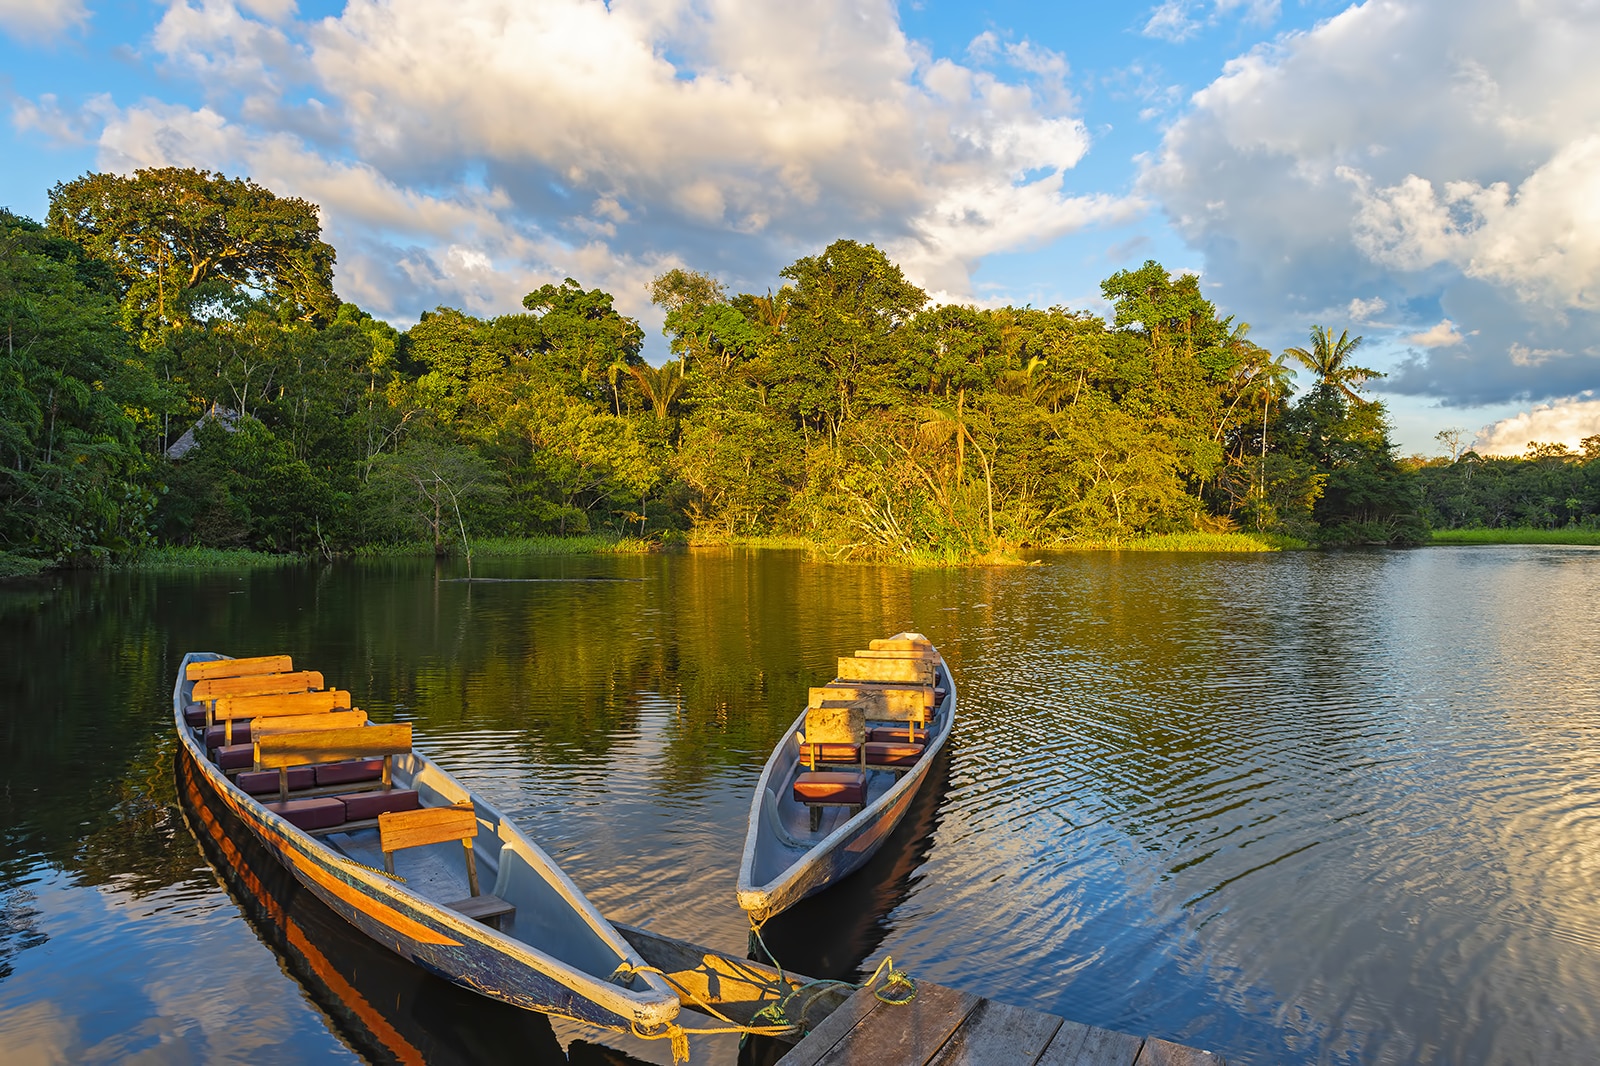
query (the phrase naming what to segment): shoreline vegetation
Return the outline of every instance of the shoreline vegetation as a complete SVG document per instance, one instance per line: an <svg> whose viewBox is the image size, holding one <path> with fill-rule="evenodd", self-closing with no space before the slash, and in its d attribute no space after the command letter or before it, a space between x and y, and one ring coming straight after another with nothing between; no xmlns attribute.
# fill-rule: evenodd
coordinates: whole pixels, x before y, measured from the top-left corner
<svg viewBox="0 0 1600 1066"><path fill-rule="evenodd" d="M861 562L846 550L792 536L769 536L726 538L703 537L656 539L585 535L564 537L493 538L472 544L473 559L650 554L666 551L769 550L799 550L836 562ZM997 551L983 556L971 555L951 558L914 553L888 562L908 566L991 566L1036 565L1042 556L1091 551L1251 553L1306 549L1307 543L1279 535L1227 533L1223 534L1166 534L1118 540L1083 541ZM136 571L169 571L266 567L330 559L317 555L270 554L243 549L214 549L183 547L154 547L116 567ZM433 546L426 541L365 547L343 557L358 560L436 558ZM463 558L458 545L443 557Z"/></svg>
<svg viewBox="0 0 1600 1066"><path fill-rule="evenodd" d="M1538 545L1543 544L1600 546L1600 529L1562 528L1549 529L1541 528L1479 528L1434 530L1429 541L1434 545Z"/></svg>
<svg viewBox="0 0 1600 1066"><path fill-rule="evenodd" d="M1356 363L1362 337L1314 324L1307 345L1270 353L1202 293L1200 278L1150 261L1104 279L1105 316L1064 307L937 305L878 247L843 238L783 268L764 292L733 293L713 275L673 267L648 286L671 354L659 367L644 360L645 330L604 291L571 278L527 292L519 308L489 318L439 306L402 332L333 292L335 249L322 240L317 205L223 174L164 167L126 175L91 173L52 188L44 224L0 211L0 400L0 573L114 565L145 569L283 565L279 560L463 555L472 558L666 550L716 543L807 548L828 559L921 566L1022 564L1041 551L1237 551L1428 544L1433 530L1514 527L1600 529L1600 434L1570 449L1534 443L1525 458L1487 458L1463 449L1461 432L1440 434L1448 459L1398 456L1384 406L1363 392L1380 373Z"/></svg>

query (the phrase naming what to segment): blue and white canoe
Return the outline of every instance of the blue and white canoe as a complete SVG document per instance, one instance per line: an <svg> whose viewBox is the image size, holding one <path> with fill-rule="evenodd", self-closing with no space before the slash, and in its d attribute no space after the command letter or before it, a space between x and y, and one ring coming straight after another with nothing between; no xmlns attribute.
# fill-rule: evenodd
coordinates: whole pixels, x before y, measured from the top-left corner
<svg viewBox="0 0 1600 1066"><path fill-rule="evenodd" d="M751 807L737 890L740 905L758 923L850 875L868 860L900 822L951 732L958 698L948 667L929 640L916 632L871 641L870 649L839 660L839 677L824 687L811 690L808 706L778 743L759 777ZM851 735L821 732L843 728Z"/></svg>
<svg viewBox="0 0 1600 1066"><path fill-rule="evenodd" d="M321 674L294 671L287 655L236 659L200 651L184 656L173 691L175 725L198 800L225 808L312 894L367 935L428 972L513 1006L644 1035L657 1035L678 1015L680 1000L658 975L638 971L647 964L551 859L502 814L410 746L410 725L372 725L350 705L348 692L323 691Z"/></svg>

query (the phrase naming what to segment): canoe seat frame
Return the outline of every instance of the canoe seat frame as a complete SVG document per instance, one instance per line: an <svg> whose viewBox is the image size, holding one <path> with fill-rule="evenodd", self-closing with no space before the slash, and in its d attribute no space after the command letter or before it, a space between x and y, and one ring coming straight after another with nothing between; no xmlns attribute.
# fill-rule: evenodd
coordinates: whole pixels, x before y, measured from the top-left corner
<svg viewBox="0 0 1600 1066"><path fill-rule="evenodd" d="M465 899L444 903L446 907L498 929L501 918L515 913L515 906L495 895L481 893L477 873L473 840L478 830L474 807L469 803L403 812L385 812L377 820L386 873L395 875L394 852L406 848L459 840L464 848L466 870L471 895Z"/></svg>

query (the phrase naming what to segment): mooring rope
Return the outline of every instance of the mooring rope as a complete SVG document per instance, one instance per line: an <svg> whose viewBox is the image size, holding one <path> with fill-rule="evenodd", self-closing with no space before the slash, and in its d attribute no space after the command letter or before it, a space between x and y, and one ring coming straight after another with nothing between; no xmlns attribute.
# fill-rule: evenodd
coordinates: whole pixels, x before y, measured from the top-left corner
<svg viewBox="0 0 1600 1066"><path fill-rule="evenodd" d="M841 980L826 979L813 981L800 985L773 1003L756 1012L753 1018L769 1018L774 1025L785 1024L803 1031L809 1009L821 994L834 987L854 989L872 988L875 998L888 1005L907 1005L915 999L917 992L915 983L905 971L895 968L891 956L886 956L868 980L859 984ZM760 932L768 919L758 919L751 915L751 933L767 958L778 970L781 981L785 984L789 982L782 964L764 941ZM809 992L797 1021L787 1013L790 1000ZM877 982L880 976L886 978L880 986ZM892 991L897 988L905 990L897 993Z"/></svg>
<svg viewBox="0 0 1600 1066"><path fill-rule="evenodd" d="M630 1024L634 1036L644 1040L670 1039L674 1063L687 1062L689 1058L688 1035L709 1035L739 1033L742 1038L750 1035L781 1036L795 1032L795 1026L788 1024L758 1025L742 1025L727 1017L695 993L679 985L669 974L657 967L646 965L636 967L624 960L611 975L611 980L643 973L654 973L661 977L680 998L690 1000L698 1010L725 1024L718 1027L686 1027L674 1022L664 1023L659 1032L641 1030L636 1020Z"/></svg>

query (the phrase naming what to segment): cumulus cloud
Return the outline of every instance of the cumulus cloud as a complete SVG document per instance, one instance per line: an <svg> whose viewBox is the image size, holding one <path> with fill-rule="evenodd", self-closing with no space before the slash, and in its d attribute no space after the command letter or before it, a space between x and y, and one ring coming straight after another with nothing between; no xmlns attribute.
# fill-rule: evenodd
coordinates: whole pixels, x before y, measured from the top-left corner
<svg viewBox="0 0 1600 1066"><path fill-rule="evenodd" d="M1473 446L1480 454L1506 456L1524 454L1530 443L1556 443L1565 445L1574 451L1580 451L1583 439L1600 433L1600 399L1595 398L1591 391L1578 396L1536 406L1531 410L1485 427L1476 436Z"/></svg>
<svg viewBox="0 0 1600 1066"><path fill-rule="evenodd" d="M1451 319L1445 319L1426 330L1406 336L1403 342L1423 348L1437 348L1455 346L1463 343L1465 339Z"/></svg>
<svg viewBox="0 0 1600 1066"><path fill-rule="evenodd" d="M1355 321L1363 323L1372 321L1386 310L1388 306L1386 301L1380 297L1374 297L1370 299L1363 299L1358 297L1351 299L1344 312Z"/></svg>
<svg viewBox="0 0 1600 1066"><path fill-rule="evenodd" d="M1370 320L1381 300L1394 333L1368 340L1397 363L1382 388L1466 405L1572 395L1592 383L1593 361L1555 353L1585 351L1600 322L1600 70L1590 58L1600 38L1600 9L1582 0L1530 0L1512 6L1490 0L1366 0L1304 32L1287 34L1227 63L1221 76L1196 94L1142 174L1141 189L1161 202L1180 234L1206 254L1206 274L1254 297L1257 306L1241 309L1267 343L1285 342L1328 307L1348 307L1351 319ZM1442 319L1452 322L1451 334L1435 333Z"/></svg>
<svg viewBox="0 0 1600 1066"><path fill-rule="evenodd" d="M50 41L84 25L90 16L82 0L0 0L0 30L16 38L31 41Z"/></svg>
<svg viewBox="0 0 1600 1066"><path fill-rule="evenodd" d="M1065 57L1029 41L984 34L970 44L964 62L933 56L903 35L891 0L757 6L733 0L550 0L534 5L502 0L350 0L337 16L301 22L291 0L174 0L150 40L166 69L205 87L205 107L128 106L103 119L102 165L125 168L156 161L243 169L277 189L319 201L338 248L340 291L365 303L398 286L381 307L436 291L438 299L486 300L552 274L613 285L622 307L641 312L649 271L677 264L712 270L734 283L766 284L779 267L841 235L876 241L929 289L970 299L973 273L987 254L1038 245L1085 226L1126 221L1146 209L1138 196L1076 195L1064 179L1091 146L1070 91Z"/></svg>

